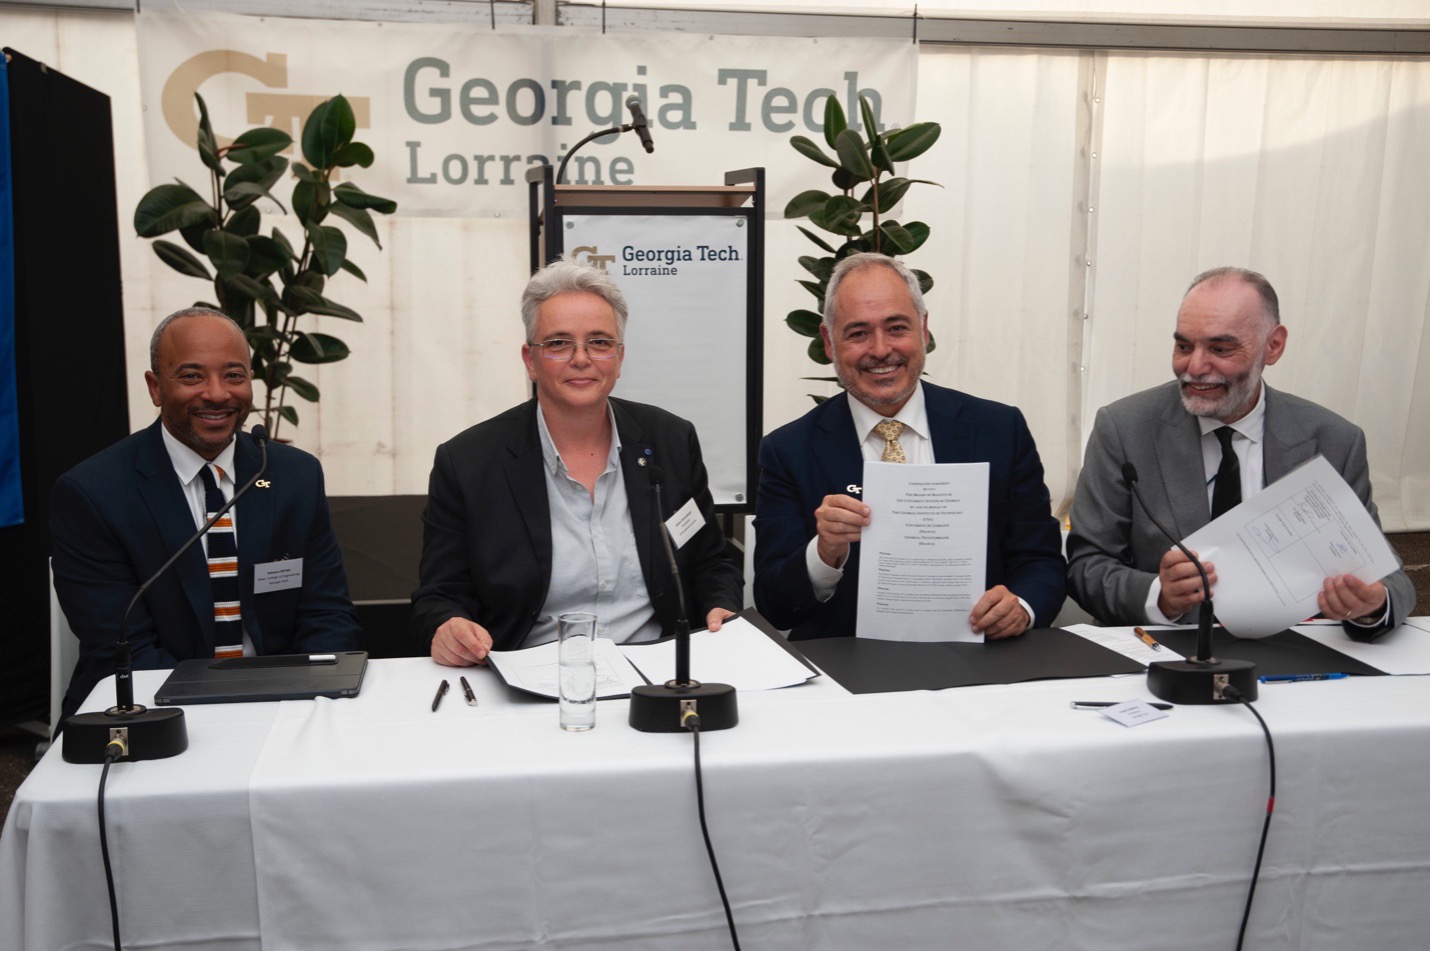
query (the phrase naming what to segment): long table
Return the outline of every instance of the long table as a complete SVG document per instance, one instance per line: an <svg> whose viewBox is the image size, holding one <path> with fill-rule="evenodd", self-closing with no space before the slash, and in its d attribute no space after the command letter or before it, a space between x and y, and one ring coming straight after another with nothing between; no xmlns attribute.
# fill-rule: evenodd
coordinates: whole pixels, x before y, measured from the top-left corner
<svg viewBox="0 0 1430 956"><path fill-rule="evenodd" d="M729 938L697 824L690 736L638 734L627 726L625 701L601 701L593 733L558 730L555 704L518 697L484 669L468 670L480 706L466 707L456 685L435 714L429 710L438 681L457 674L423 659L373 661L357 699L188 707L189 750L169 760L114 765L109 776L108 810L125 948L428 949L723 949ZM826 677L789 690L741 693L739 727L702 736L705 796L712 837L744 947L795 949L1215 949L1233 946L1266 804L1267 752L1260 728L1245 707L1178 707L1165 719L1128 729L1069 701L1147 697L1141 677L1129 676L852 697ZM1425 949L1430 942L1430 676L1365 677L1266 688L1257 706L1275 733L1279 796L1246 943L1250 949ZM52 748L20 790L0 840L0 949L107 948L111 936L94 810L99 766L66 764ZM136 698L150 701L164 673L136 674ZM1386 641L1430 642L1430 634L1405 627ZM107 681L85 709L113 698Z"/></svg>

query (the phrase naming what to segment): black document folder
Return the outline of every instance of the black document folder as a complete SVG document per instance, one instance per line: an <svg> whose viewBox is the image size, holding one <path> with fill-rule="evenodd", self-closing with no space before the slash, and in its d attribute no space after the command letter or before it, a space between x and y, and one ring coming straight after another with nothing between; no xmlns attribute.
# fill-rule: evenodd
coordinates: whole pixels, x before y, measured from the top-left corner
<svg viewBox="0 0 1430 956"><path fill-rule="evenodd" d="M162 706L189 704L222 703L313 699L317 697L353 697L360 692L368 656L363 650L316 654L279 655L222 659L197 659L180 662L155 695L155 704Z"/></svg>
<svg viewBox="0 0 1430 956"><path fill-rule="evenodd" d="M1139 673L1144 669L1137 662L1069 632L1054 628L1034 629L1014 638L984 643L925 642L898 642L848 637L797 641L794 646L810 661L852 693L859 694L1010 683L1051 678L1069 678Z"/></svg>
<svg viewBox="0 0 1430 956"><path fill-rule="evenodd" d="M1362 676L1385 674L1379 670L1312 639L1288 630L1260 639L1236 639L1220 627L1214 627L1212 633L1212 656L1221 659L1247 660L1257 664L1257 676L1338 673ZM1180 630L1154 630L1148 632L1160 643L1182 655L1192 655L1196 652L1197 632L1193 629Z"/></svg>

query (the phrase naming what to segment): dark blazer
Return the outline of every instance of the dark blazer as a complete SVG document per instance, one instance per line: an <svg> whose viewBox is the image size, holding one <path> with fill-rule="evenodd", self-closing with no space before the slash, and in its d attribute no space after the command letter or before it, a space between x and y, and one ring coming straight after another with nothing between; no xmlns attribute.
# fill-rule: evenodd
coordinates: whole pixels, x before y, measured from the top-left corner
<svg viewBox="0 0 1430 956"><path fill-rule="evenodd" d="M437 628L451 617L464 617L488 629L496 651L520 648L544 606L553 560L550 514L537 421L538 403L533 399L462 432L437 448L424 515L424 539L418 589L413 593L412 624L415 638L428 647ZM741 574L727 551L716 516L698 441L692 424L653 406L610 398L621 443L621 464L639 559L652 605L664 633L672 633L679 615L677 596L660 540L660 522L694 496L706 523L677 553L692 628L703 627L705 615L716 606L738 611L741 606ZM662 511L656 516L649 467L662 468Z"/></svg>
<svg viewBox="0 0 1430 956"><path fill-rule="evenodd" d="M1103 625L1143 624L1148 594L1163 555L1172 545L1136 504L1120 469L1128 461L1137 468L1140 491L1160 520L1182 539L1211 522L1199 424L1182 406L1178 384L1172 381L1122 399L1098 411L1088 444L1072 509L1068 543L1070 592L1078 603ZM1371 495L1364 432L1349 421L1316 404L1267 386L1263 442L1264 481L1269 485L1320 453L1345 479L1377 522L1379 518ZM1398 626L1417 603L1413 585L1402 570L1385 577L1393 614L1391 626ZM1371 640L1389 628L1362 628L1347 624L1347 634L1358 639Z"/></svg>
<svg viewBox="0 0 1430 956"><path fill-rule="evenodd" d="M806 566L806 547L816 535L815 510L828 494L851 494L848 487L862 485L863 457L846 396L840 394L765 437L759 452L761 474L756 509L755 575L754 594L757 610L779 629L791 629L791 639L855 635L860 545L854 544L834 594L827 602L816 602ZM990 463L990 481L986 589L1002 584L1034 609L1034 627L1050 626L1065 598L1065 570L1058 523L1052 514L1041 462L1024 418L1019 409L923 382L925 402L935 458L938 463Z"/></svg>
<svg viewBox="0 0 1430 956"><path fill-rule="evenodd" d="M81 655L62 710L73 713L98 681L113 672L113 649L123 613L139 587L196 531L194 518L163 441L159 419L154 424L82 462L57 480L52 494L50 518L55 586L62 609L81 644ZM330 522L321 466L311 454L270 441L267 487L254 486L236 506L243 623L259 654L356 650L359 643L359 625L349 597L341 556ZM202 544L197 541L150 590L129 615L127 627L135 669L171 668L183 660L213 655L213 612L211 592ZM303 579L300 587L254 595L254 564L303 557ZM236 487L240 487L257 471L261 455L250 435L239 433L235 453Z"/></svg>

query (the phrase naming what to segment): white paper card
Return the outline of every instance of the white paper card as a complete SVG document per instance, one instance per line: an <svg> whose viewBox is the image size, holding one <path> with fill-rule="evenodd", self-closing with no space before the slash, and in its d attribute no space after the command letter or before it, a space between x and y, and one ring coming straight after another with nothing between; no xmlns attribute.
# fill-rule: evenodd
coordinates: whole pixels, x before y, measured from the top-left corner
<svg viewBox="0 0 1430 956"><path fill-rule="evenodd" d="M983 642L983 636L972 632L968 616L985 589L989 483L989 463L919 465L869 462L864 465L863 502L870 507L870 525L861 533L856 634L860 637L886 640Z"/></svg>
<svg viewBox="0 0 1430 956"><path fill-rule="evenodd" d="M1146 702L1141 700L1131 700L1101 709L1101 713L1108 718L1118 723L1128 727L1167 717L1168 712L1157 709Z"/></svg>
<svg viewBox="0 0 1430 956"><path fill-rule="evenodd" d="M254 593L259 594L296 588L302 586L303 558L291 559L258 564L254 568Z"/></svg>
<svg viewBox="0 0 1430 956"><path fill-rule="evenodd" d="M692 497L665 522L676 549L684 546L697 531L704 527L705 520L695 501Z"/></svg>

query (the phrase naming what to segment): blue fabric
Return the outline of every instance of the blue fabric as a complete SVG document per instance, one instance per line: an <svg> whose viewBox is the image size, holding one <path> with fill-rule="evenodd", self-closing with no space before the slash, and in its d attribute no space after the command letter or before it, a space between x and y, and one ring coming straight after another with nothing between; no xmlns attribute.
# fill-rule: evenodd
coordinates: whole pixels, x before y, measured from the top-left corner
<svg viewBox="0 0 1430 956"><path fill-rule="evenodd" d="M16 382L14 252L8 70L4 57L0 55L0 528L24 523L19 437L19 412Z"/></svg>

